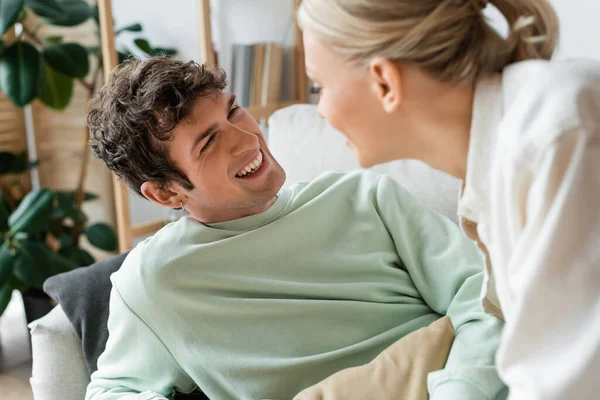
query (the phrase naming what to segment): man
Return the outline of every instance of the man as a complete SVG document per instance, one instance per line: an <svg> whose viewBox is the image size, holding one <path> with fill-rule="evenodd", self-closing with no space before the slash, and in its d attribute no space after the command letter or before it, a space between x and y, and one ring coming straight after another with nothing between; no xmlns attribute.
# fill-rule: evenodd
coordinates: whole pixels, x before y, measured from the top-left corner
<svg viewBox="0 0 600 400"><path fill-rule="evenodd" d="M132 250L120 270L112 276L108 343L87 391L87 399L160 399L171 396L175 389L186 393L198 387L212 399L290 399L297 393L342 369L368 363L396 340L449 314L457 332L445 369L429 375L431 399L492 399L504 388L493 367L501 325L495 317L484 314L479 305L483 258L473 244L466 240L452 222L424 208L390 178L364 172L347 174L327 173L309 183L300 183L282 191L285 173L272 156L256 122L230 94L224 93L225 74L197 64L157 58L144 61L131 61L117 68L91 105L88 117L94 153L133 189L151 201L169 208L182 208L188 216L170 224Z"/></svg>

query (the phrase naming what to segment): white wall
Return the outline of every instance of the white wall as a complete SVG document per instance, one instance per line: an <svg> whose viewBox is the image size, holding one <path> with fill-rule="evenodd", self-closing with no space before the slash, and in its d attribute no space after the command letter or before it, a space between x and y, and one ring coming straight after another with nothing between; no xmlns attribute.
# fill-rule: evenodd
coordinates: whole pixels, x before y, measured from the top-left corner
<svg viewBox="0 0 600 400"><path fill-rule="evenodd" d="M273 41L284 42L291 45L294 41L291 0L212 0L213 34L220 64L229 72L231 60L230 47L232 42L247 43L259 41ZM181 59L199 59L198 20L198 0L113 0L113 13L117 27L136 22L141 22L145 29L145 34L153 45L174 47L179 50ZM600 60L600 23L597 21L600 15L600 0L550 0L557 10L562 25L561 41L555 58L560 59L578 57L594 58ZM151 204L147 201L131 195L131 211L133 224L167 215L167 211ZM502 26L497 13L491 8L486 12L498 25ZM126 44L139 34L129 34L122 38L121 44ZM289 67L286 82L292 81L293 71ZM290 97L291 91L288 85L284 91Z"/></svg>
<svg viewBox="0 0 600 400"><path fill-rule="evenodd" d="M556 57L560 59L585 57L600 60L600 1L596 0L551 0L551 1L558 13L561 25L561 33L559 47Z"/></svg>
<svg viewBox="0 0 600 400"><path fill-rule="evenodd" d="M600 60L600 44L597 39L600 39L600 23L597 22L600 15L600 1L596 0L549 0L558 13L561 28L559 45L555 55L555 59L582 58L591 58ZM491 6L486 11L486 15L490 18L494 26L502 32L506 31L506 23L502 18L500 13Z"/></svg>
<svg viewBox="0 0 600 400"><path fill-rule="evenodd" d="M185 60L192 59L199 60L200 52L198 41L198 15L197 6L198 0L112 0L113 17L115 21L115 29L138 22L144 26L144 33L125 33L120 36L120 44L127 43L127 39L132 39L142 35L150 40L151 44L163 47L173 47L179 50L181 58Z"/></svg>

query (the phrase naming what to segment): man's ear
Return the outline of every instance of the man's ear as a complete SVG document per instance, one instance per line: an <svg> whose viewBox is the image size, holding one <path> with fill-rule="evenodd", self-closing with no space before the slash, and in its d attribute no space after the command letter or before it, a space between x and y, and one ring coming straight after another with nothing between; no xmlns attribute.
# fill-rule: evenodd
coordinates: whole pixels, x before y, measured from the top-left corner
<svg viewBox="0 0 600 400"><path fill-rule="evenodd" d="M369 70L374 87L375 92L383 107L387 113L395 112L399 107L402 100L402 84L401 73L398 65L393 61L383 58L374 58L369 65Z"/></svg>
<svg viewBox="0 0 600 400"><path fill-rule="evenodd" d="M181 203L183 199L183 196L175 190L169 187L165 189L161 189L157 183L153 182L144 182L141 186L140 190L144 196L149 200L161 206L172 208L177 208L181 207Z"/></svg>

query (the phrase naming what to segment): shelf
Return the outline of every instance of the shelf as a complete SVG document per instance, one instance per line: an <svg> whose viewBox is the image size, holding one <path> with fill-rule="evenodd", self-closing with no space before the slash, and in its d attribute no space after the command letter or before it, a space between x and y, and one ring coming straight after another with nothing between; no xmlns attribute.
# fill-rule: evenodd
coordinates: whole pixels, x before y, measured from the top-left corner
<svg viewBox="0 0 600 400"><path fill-rule="evenodd" d="M293 100L291 101L285 101L277 103L272 103L265 106L255 106L247 107L246 110L258 121L264 118L269 118L271 114L280 109L293 105L303 103L298 100Z"/></svg>

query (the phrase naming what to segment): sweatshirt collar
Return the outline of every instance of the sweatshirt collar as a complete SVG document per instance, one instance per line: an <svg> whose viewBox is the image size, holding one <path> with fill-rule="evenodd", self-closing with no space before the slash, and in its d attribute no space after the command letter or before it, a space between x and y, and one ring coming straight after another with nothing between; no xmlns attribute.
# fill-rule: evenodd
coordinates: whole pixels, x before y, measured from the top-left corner
<svg viewBox="0 0 600 400"><path fill-rule="evenodd" d="M283 213L291 198L291 193L289 189L283 189L278 193L278 197L271 207L264 212L233 220L205 225L214 229L232 231L242 232L256 229L269 223L279 218L282 213Z"/></svg>
<svg viewBox="0 0 600 400"><path fill-rule="evenodd" d="M494 151L497 139L499 126L502 118L503 111L502 74L495 75L480 79L476 84L467 161L467 170L458 207L458 215L474 222L479 222L481 213L486 211L490 192L490 172L493 167Z"/></svg>

